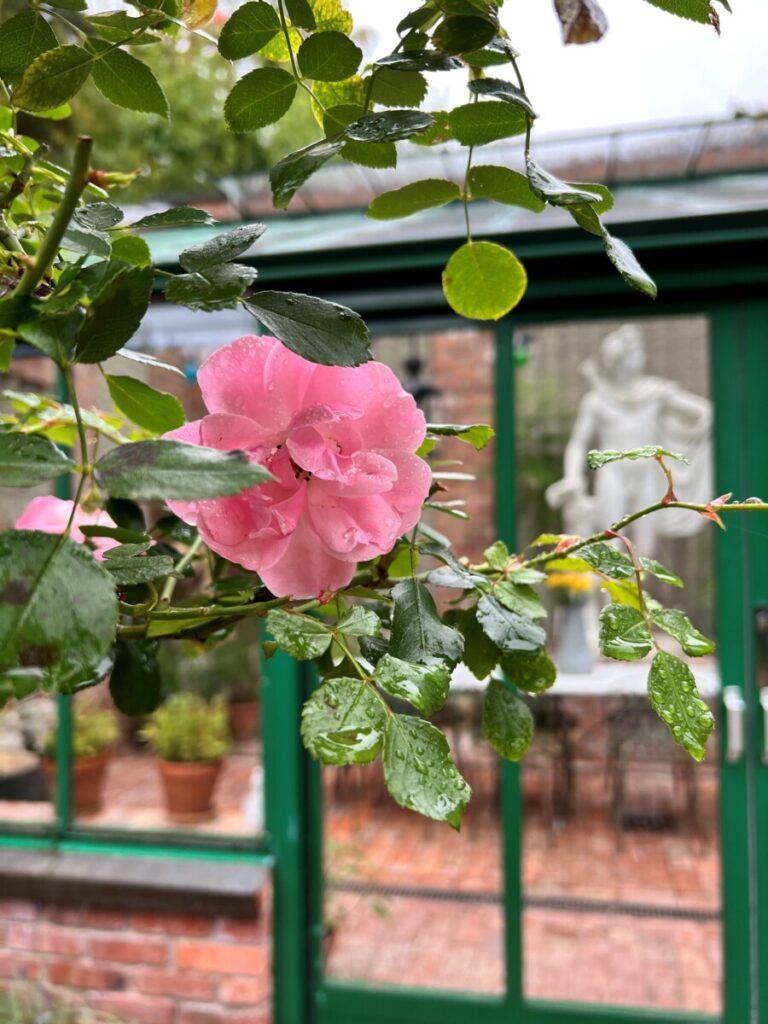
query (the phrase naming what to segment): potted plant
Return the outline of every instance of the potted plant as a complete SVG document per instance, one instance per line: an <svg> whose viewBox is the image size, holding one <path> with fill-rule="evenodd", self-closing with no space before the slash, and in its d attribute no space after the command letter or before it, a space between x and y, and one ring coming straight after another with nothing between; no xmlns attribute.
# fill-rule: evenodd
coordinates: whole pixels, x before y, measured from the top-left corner
<svg viewBox="0 0 768 1024"><path fill-rule="evenodd" d="M76 816L92 815L102 811L104 782L113 746L118 738L119 730L113 713L96 705L94 701L81 701L75 704L73 719L71 776L73 808ZM51 791L55 792L57 728L47 732L41 747L42 763Z"/></svg>
<svg viewBox="0 0 768 1024"><path fill-rule="evenodd" d="M165 794L168 817L172 821L186 824L207 821L214 817L213 794L223 759L231 745L225 700L220 697L208 701L196 693L177 693L170 696L151 716L143 731L143 735L151 749L156 753Z"/></svg>

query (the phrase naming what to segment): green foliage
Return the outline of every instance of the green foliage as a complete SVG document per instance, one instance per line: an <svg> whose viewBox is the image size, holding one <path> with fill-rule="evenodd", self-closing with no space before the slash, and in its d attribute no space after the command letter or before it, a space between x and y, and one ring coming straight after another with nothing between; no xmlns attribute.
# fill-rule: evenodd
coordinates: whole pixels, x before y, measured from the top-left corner
<svg viewBox="0 0 768 1024"><path fill-rule="evenodd" d="M105 377L111 397L116 407L137 425L154 434L161 434L181 426L185 421L184 411L178 399L173 395L158 391L139 380L128 376L107 374Z"/></svg>
<svg viewBox="0 0 768 1024"><path fill-rule="evenodd" d="M111 49L108 43L92 42L91 46L99 57L93 64L93 82L97 89L109 100L116 105L130 110L153 114L167 118L169 114L168 101L152 70L143 62L134 56L120 49Z"/></svg>
<svg viewBox="0 0 768 1024"><path fill-rule="evenodd" d="M227 719L227 707L223 698L215 698L208 702L194 693L178 693L171 696L153 712L142 734L151 749L164 761L197 763L219 760L227 754L231 745Z"/></svg>
<svg viewBox="0 0 768 1024"><path fill-rule="evenodd" d="M601 451L591 450L587 453L587 461L590 469L595 470L616 461L666 457L679 461L687 463L688 459L683 454L672 452L660 446L653 445L621 451L615 450L605 450Z"/></svg>
<svg viewBox="0 0 768 1024"><path fill-rule="evenodd" d="M533 717L526 703L500 680L492 679L489 684L484 701L482 726L485 737L499 755L513 762L518 761L524 756L533 738L534 726Z"/></svg>
<svg viewBox="0 0 768 1024"><path fill-rule="evenodd" d="M318 657L327 651L331 644L332 636L328 628L322 621L306 615L298 614L273 608L267 615L267 628L279 646L297 660L310 660Z"/></svg>
<svg viewBox="0 0 768 1024"><path fill-rule="evenodd" d="M477 611L477 619L486 635L504 654L519 652L535 652L544 646L546 638L544 629L525 616L507 609L492 597L485 594L478 602Z"/></svg>
<svg viewBox="0 0 768 1024"><path fill-rule="evenodd" d="M341 677L328 679L312 695L305 705L302 714L301 727L302 739L312 755L323 763L335 765L365 763L375 760L381 748L387 723L388 711L369 684L359 679Z"/></svg>
<svg viewBox="0 0 768 1024"><path fill-rule="evenodd" d="M332 30L318 32L305 40L299 49L297 59L301 72L305 77L319 81L336 82L345 80L355 74L362 59L362 51L344 33Z"/></svg>
<svg viewBox="0 0 768 1024"><path fill-rule="evenodd" d="M101 708L93 701L78 700L74 707L72 741L72 754L75 759L93 757L104 752L114 745L119 737L119 730L113 713L107 709ZM43 738L40 752L46 757L55 757L57 733L54 728Z"/></svg>
<svg viewBox="0 0 768 1024"><path fill-rule="evenodd" d="M391 696L406 700L425 715L432 715L443 706L447 698L450 679L450 670L447 664L439 661L426 665L416 665L400 659L386 653L377 663L373 678L379 687Z"/></svg>
<svg viewBox="0 0 768 1024"><path fill-rule="evenodd" d="M687 665L675 656L661 651L654 656L648 681L649 696L653 708L668 727L674 739L697 761L703 760L707 740L714 726L714 717L705 702L699 697L693 675Z"/></svg>
<svg viewBox="0 0 768 1024"><path fill-rule="evenodd" d="M463 647L463 636L457 631L442 622L430 592L422 582L412 578L398 583L392 590L394 605L390 645L390 651L393 656L407 662L429 665L435 659L443 659L452 664L461 658Z"/></svg>
<svg viewBox="0 0 768 1024"><path fill-rule="evenodd" d="M650 4L674 15L705 24L713 24L714 10L710 0L645 0Z"/></svg>
<svg viewBox="0 0 768 1024"><path fill-rule="evenodd" d="M542 650L533 654L518 652L505 654L501 657L500 665L505 677L519 689L535 694L542 693L551 688L556 678L556 667L547 654Z"/></svg>
<svg viewBox="0 0 768 1024"><path fill-rule="evenodd" d="M273 6L263 0L252 0L235 9L223 27L218 40L218 47L221 55L230 60L241 59L257 52L269 43L281 30L279 17Z"/></svg>
<svg viewBox="0 0 768 1024"><path fill-rule="evenodd" d="M368 329L361 317L346 307L310 296L289 292L259 291L243 304L248 310L290 349L308 360L325 365L357 366L371 358Z"/></svg>
<svg viewBox="0 0 768 1024"><path fill-rule="evenodd" d="M459 186L452 182L438 179L427 179L412 183L395 190L381 194L372 201L368 209L368 215L374 219L387 220L409 216L426 209L443 206L461 197Z"/></svg>
<svg viewBox="0 0 768 1024"><path fill-rule="evenodd" d="M455 312L468 318L497 320L505 315L519 303L527 286L527 277L524 267L511 251L499 244L485 241L469 241L460 247L451 257L443 273L443 289L448 303Z"/></svg>
<svg viewBox="0 0 768 1024"><path fill-rule="evenodd" d="M468 178L468 182L472 198L482 198L509 205L520 206L541 213L546 203L534 193L526 176L503 166L487 165L479 165L471 168Z"/></svg>
<svg viewBox="0 0 768 1024"><path fill-rule="evenodd" d="M622 604L609 604L600 612L600 630L599 639L600 651L604 656L625 661L635 661L643 658L652 650L653 643L650 631L641 611L630 606Z"/></svg>
<svg viewBox="0 0 768 1024"><path fill-rule="evenodd" d="M0 433L0 478L3 486L16 487L29 487L72 471L75 464L60 449L45 438L41 436L12 433Z"/></svg>
<svg viewBox="0 0 768 1024"><path fill-rule="evenodd" d="M293 77L286 71L276 68L261 68L250 72L237 82L227 97L224 107L224 116L228 128L235 132L250 132L274 123L284 116L290 108L296 94L297 86Z"/></svg>

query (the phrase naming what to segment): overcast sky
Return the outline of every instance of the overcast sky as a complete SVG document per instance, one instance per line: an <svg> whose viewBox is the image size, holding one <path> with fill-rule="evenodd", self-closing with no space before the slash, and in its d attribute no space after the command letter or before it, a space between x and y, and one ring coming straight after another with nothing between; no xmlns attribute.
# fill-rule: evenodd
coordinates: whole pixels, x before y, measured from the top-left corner
<svg viewBox="0 0 768 1024"><path fill-rule="evenodd" d="M730 0L734 14L721 13L722 35L718 38L713 29L670 16L640 0L600 0L610 24L605 38L596 44L563 47L551 0L506 0L501 16L515 47L521 52L521 68L529 95L539 115L538 129L548 134L619 125L732 115L735 111L768 112L768 0ZM346 0L358 26L370 28L367 57L388 52L397 37L389 36L400 17L417 4L401 0ZM460 72L430 75L433 84L430 98L437 107L449 97L457 104L466 95Z"/></svg>

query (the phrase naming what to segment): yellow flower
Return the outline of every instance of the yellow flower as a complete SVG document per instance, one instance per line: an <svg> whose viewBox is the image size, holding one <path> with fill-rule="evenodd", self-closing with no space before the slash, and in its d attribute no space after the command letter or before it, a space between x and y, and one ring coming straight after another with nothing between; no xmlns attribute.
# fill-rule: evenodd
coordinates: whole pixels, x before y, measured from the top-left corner
<svg viewBox="0 0 768 1024"><path fill-rule="evenodd" d="M558 588L571 591L577 593L589 592L593 588L594 584L593 577L589 574L581 572L574 572L556 571L549 574L546 581L546 587L554 589Z"/></svg>

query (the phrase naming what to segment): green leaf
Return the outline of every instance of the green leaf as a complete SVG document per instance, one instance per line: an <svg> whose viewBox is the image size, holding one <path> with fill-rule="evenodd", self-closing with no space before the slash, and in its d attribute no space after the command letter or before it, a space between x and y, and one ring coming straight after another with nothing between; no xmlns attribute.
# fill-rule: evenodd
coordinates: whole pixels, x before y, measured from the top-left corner
<svg viewBox="0 0 768 1024"><path fill-rule="evenodd" d="M632 286L652 298L657 297L657 287L652 279L643 268L628 245L621 240L604 231L603 236L604 247L607 255L625 281Z"/></svg>
<svg viewBox="0 0 768 1024"><path fill-rule="evenodd" d="M650 4L667 12L683 18L705 24L711 24L711 20L713 9L709 0L645 0Z"/></svg>
<svg viewBox="0 0 768 1024"><path fill-rule="evenodd" d="M103 565L112 575L117 586L123 587L140 585L166 576L173 571L174 565L173 557L162 555L152 555L145 557L129 557L123 559L116 557L104 560Z"/></svg>
<svg viewBox="0 0 768 1024"><path fill-rule="evenodd" d="M192 272L206 271L207 269L232 260L246 252L266 230L265 225L261 223L243 225L183 250L178 257L180 265L185 269Z"/></svg>
<svg viewBox="0 0 768 1024"><path fill-rule="evenodd" d="M3 487L30 487L70 472L75 468L75 464L57 447L49 440L41 436L8 432L0 434L0 481Z"/></svg>
<svg viewBox="0 0 768 1024"><path fill-rule="evenodd" d="M527 751L533 738L534 728L533 716L527 704L500 680L493 678L490 682L484 699L482 727L484 735L495 751L504 758L514 762L519 761Z"/></svg>
<svg viewBox="0 0 768 1024"><path fill-rule="evenodd" d="M162 698L163 681L157 661L158 642L154 641L136 641L132 642L118 641L115 651L115 661L110 677L109 687L112 700L118 710L129 716L141 716L149 714L157 708Z"/></svg>
<svg viewBox="0 0 768 1024"><path fill-rule="evenodd" d="M4 336L4 332L0 329L0 373L6 373L10 367L15 347L15 340L12 335Z"/></svg>
<svg viewBox="0 0 768 1024"><path fill-rule="evenodd" d="M72 220L87 230L105 231L120 223L123 218L123 211L118 207L108 202L92 202L76 208Z"/></svg>
<svg viewBox="0 0 768 1024"><path fill-rule="evenodd" d="M58 41L47 20L36 11L26 10L9 18L0 25L0 77L10 84L14 84L22 75L25 69L38 55L58 47Z"/></svg>
<svg viewBox="0 0 768 1024"><path fill-rule="evenodd" d="M85 537L107 537L112 538L121 542L121 546L128 544L135 544L148 545L151 539L147 535L142 532L122 527L111 527L99 525L91 525L83 524L79 528ZM110 553L107 550L105 557Z"/></svg>
<svg viewBox="0 0 768 1024"><path fill-rule="evenodd" d="M683 580L677 575L669 570L656 560L640 556L639 560L640 564L644 570L652 574L661 581L669 584L681 589L684 585Z"/></svg>
<svg viewBox="0 0 768 1024"><path fill-rule="evenodd" d="M419 71L404 71L389 67L380 67L375 71L371 92L371 98L374 103L387 107L418 107L425 98L427 91L427 81Z"/></svg>
<svg viewBox="0 0 768 1024"><path fill-rule="evenodd" d="M307 750L321 763L334 765L366 763L375 759L381 747L387 722L387 712L372 686L359 679L340 677L326 680L311 696L304 706L301 721L301 735Z"/></svg>
<svg viewBox="0 0 768 1024"><path fill-rule="evenodd" d="M668 727L675 741L697 761L703 761L707 740L714 726L714 718L711 711L698 694L694 677L687 665L678 658L665 652L658 652L653 659L648 681L649 696L653 708Z"/></svg>
<svg viewBox="0 0 768 1024"><path fill-rule="evenodd" d="M455 15L444 18L432 34L432 41L436 48L448 54L462 54L469 51L480 49L494 38L498 30L498 23L494 20L471 15Z"/></svg>
<svg viewBox="0 0 768 1024"><path fill-rule="evenodd" d="M363 51L343 33L336 31L320 31L310 36L301 44L297 56L298 65L304 77L314 80L335 82L345 80L355 74L363 57Z"/></svg>
<svg viewBox="0 0 768 1024"><path fill-rule="evenodd" d="M121 543L103 552L103 559L108 562L115 560L119 562L134 558L139 555L145 554L151 546L151 538L142 538L141 540Z"/></svg>
<svg viewBox="0 0 768 1024"><path fill-rule="evenodd" d="M604 197L594 190L595 186L589 185L576 185L565 182L548 172L529 156L526 161L527 174L530 186L534 193L551 205L566 207L585 203L598 205Z"/></svg>
<svg viewBox="0 0 768 1024"><path fill-rule="evenodd" d="M483 554L485 559L492 568L499 572L505 571L510 558L510 554L506 545L502 540L498 540L485 550Z"/></svg>
<svg viewBox="0 0 768 1024"><path fill-rule="evenodd" d="M381 194L372 201L368 209L368 216L380 220L386 220L406 217L426 209L442 206L461 198L461 191L458 185L450 181L438 179L426 179L411 183L395 190Z"/></svg>
<svg viewBox="0 0 768 1024"><path fill-rule="evenodd" d="M505 50L499 50L491 46L482 49L464 53L462 56L464 61L471 67L476 68L484 68L492 66L497 66L509 63L510 59L509 53Z"/></svg>
<svg viewBox="0 0 768 1024"><path fill-rule="evenodd" d="M524 266L510 250L496 243L485 241L468 241L454 252L443 272L442 279L444 293L450 307L460 315L468 318L486 320L498 320L517 305L525 292L527 285L527 276Z"/></svg>
<svg viewBox="0 0 768 1024"><path fill-rule="evenodd" d="M250 132L276 122L284 116L292 105L297 89L297 84L293 76L283 69L273 68L259 68L250 72L237 82L227 97L224 106L224 114L227 127L234 132Z"/></svg>
<svg viewBox="0 0 768 1024"><path fill-rule="evenodd" d="M218 41L218 49L222 56L230 60L237 60L258 52L282 30L277 12L271 5L260 0L254 2L248 2L235 9L223 26Z"/></svg>
<svg viewBox="0 0 768 1024"><path fill-rule="evenodd" d="M287 347L309 361L324 365L355 366L368 361L371 357L367 327L361 317L346 307L314 297L292 292L259 291L243 304L253 315Z"/></svg>
<svg viewBox="0 0 768 1024"><path fill-rule="evenodd" d="M488 165L479 165L471 168L468 180L471 198L480 198L510 205L519 206L539 213L546 205L531 189L526 176L502 166Z"/></svg>
<svg viewBox="0 0 768 1024"><path fill-rule="evenodd" d="M152 258L150 249L146 241L137 235L123 234L112 239L112 256L114 260L119 260L134 266L140 267L151 266Z"/></svg>
<svg viewBox="0 0 768 1024"><path fill-rule="evenodd" d="M681 610L663 608L655 602L649 602L651 619L658 627L678 641L684 653L691 657L700 657L712 653L715 649L715 643L707 638L694 627L687 616Z"/></svg>
<svg viewBox="0 0 768 1024"><path fill-rule="evenodd" d="M93 63L93 56L81 47L73 45L66 45L40 54L26 67L19 83L13 92L11 98L13 105L28 111L44 111L65 103L79 91L89 77Z"/></svg>
<svg viewBox="0 0 768 1024"><path fill-rule="evenodd" d="M543 646L546 640L546 634L542 627L523 615L508 610L492 597L485 595L479 599L477 607L477 618L485 633L499 648L505 654L521 651L536 651Z"/></svg>
<svg viewBox="0 0 768 1024"><path fill-rule="evenodd" d="M191 501L236 494L274 478L267 470L248 459L246 453L238 451L226 452L173 440L160 439L130 443L114 449L97 461L94 473L98 484L112 497L140 500L176 500Z"/></svg>
<svg viewBox="0 0 768 1024"><path fill-rule="evenodd" d="M310 660L318 657L330 647L332 636L327 625L318 619L310 616L272 608L267 615L267 628L281 648L297 660Z"/></svg>
<svg viewBox="0 0 768 1024"><path fill-rule="evenodd" d="M178 367L158 359L148 354L132 349L123 348L119 350L114 355L155 368L165 370L176 374L183 377L185 376L182 370Z"/></svg>
<svg viewBox="0 0 768 1024"><path fill-rule="evenodd" d="M41 316L34 320L20 325L18 329L19 336L26 342L39 350L59 364L68 360L85 319L84 313L79 308L67 313L55 316Z"/></svg>
<svg viewBox="0 0 768 1024"><path fill-rule="evenodd" d="M392 54L376 61L374 66L401 71L450 71L462 67L461 61L455 57L446 55L434 50L409 50L403 53Z"/></svg>
<svg viewBox="0 0 768 1024"><path fill-rule="evenodd" d="M77 340L76 353L77 361L83 363L97 363L113 355L129 341L136 332L149 304L154 274L151 267L130 267L117 272L89 306L85 323Z"/></svg>
<svg viewBox="0 0 768 1024"><path fill-rule="evenodd" d="M458 106L448 113L448 121L454 136L461 145L475 146L524 133L529 122L527 114L518 106L497 100L470 103Z"/></svg>
<svg viewBox="0 0 768 1024"><path fill-rule="evenodd" d="M443 706L448 696L451 674L449 666L444 662L440 661L427 665L415 665L386 653L377 663L374 674L374 680L380 688L391 696L406 700L425 715L431 715Z"/></svg>
<svg viewBox="0 0 768 1024"><path fill-rule="evenodd" d="M470 798L471 789L458 771L450 755L448 744L441 732L428 722L405 715L392 715L388 721L384 739L383 768L387 789L399 805L433 819L447 822L455 829L460 828L461 818Z"/></svg>
<svg viewBox="0 0 768 1024"><path fill-rule="evenodd" d="M158 391L141 381L128 376L105 375L110 395L114 403L130 420L146 430L156 434L162 434L181 426L186 420L182 405L174 395Z"/></svg>
<svg viewBox="0 0 768 1024"><path fill-rule="evenodd" d="M469 91L475 95L482 96L489 96L519 106L529 118L533 119L537 116L527 96L520 88L505 80L492 77L471 79L468 85Z"/></svg>
<svg viewBox="0 0 768 1024"><path fill-rule="evenodd" d="M153 23L152 15L144 15L137 17L131 17L124 11L114 11L110 13L97 15L90 15L85 19L101 38L113 43L126 43L139 30L151 27ZM147 40L147 34L142 34L142 40ZM149 38L153 40L158 37L150 36Z"/></svg>
<svg viewBox="0 0 768 1024"><path fill-rule="evenodd" d="M210 312L230 308L236 308L238 301L246 289L257 277L257 269L240 264L229 263L211 267L200 273L177 275L167 280L164 295L167 300L184 305L191 309Z"/></svg>
<svg viewBox="0 0 768 1024"><path fill-rule="evenodd" d="M464 650L462 656L462 662L478 680L485 680L490 674L499 662L500 652L496 645L488 638L477 620L475 608L450 610L446 615L446 619L460 630L464 639Z"/></svg>
<svg viewBox="0 0 768 1024"><path fill-rule="evenodd" d="M109 236L101 232L80 228L71 222L63 234L62 248L87 255L93 255L109 259L111 252L111 245Z"/></svg>
<svg viewBox="0 0 768 1024"><path fill-rule="evenodd" d="M311 6L307 0L285 0L286 9L292 25L300 27L312 31L317 27L315 16Z"/></svg>
<svg viewBox="0 0 768 1024"><path fill-rule="evenodd" d="M595 470L616 461L666 457L685 463L689 461L684 455L676 453L657 445L650 445L637 448L624 450L590 450L587 454L587 461L590 469Z"/></svg>
<svg viewBox="0 0 768 1024"><path fill-rule="evenodd" d="M313 97L310 104L315 118L319 125L323 124L325 111L340 105L356 105L363 109L366 88L363 80L358 74L343 82L333 83L315 82L313 88Z"/></svg>
<svg viewBox="0 0 768 1024"><path fill-rule="evenodd" d="M497 600L508 609L532 619L547 617L547 612L536 592L529 586L514 583L508 580L501 580L495 585L493 593Z"/></svg>
<svg viewBox="0 0 768 1024"><path fill-rule="evenodd" d="M71 692L85 685L97 682L107 674L111 664L109 654L118 620L118 607L113 581L102 565L81 545L51 534L34 531L8 531L0 535L0 680L13 683L34 680L38 688Z"/></svg>
<svg viewBox="0 0 768 1024"><path fill-rule="evenodd" d="M324 139L291 153L272 166L269 172L269 176L274 206L279 209L286 208L295 193L316 171L342 149L342 139L328 140Z"/></svg>
<svg viewBox="0 0 768 1024"><path fill-rule="evenodd" d="M459 632L443 623L437 611L432 595L422 582L412 578L398 583L392 590L394 605L391 631L390 650L392 655L404 661L414 663L429 663L437 658L453 663L460 659L463 651L463 638Z"/></svg>
<svg viewBox="0 0 768 1024"><path fill-rule="evenodd" d="M368 114L347 126L343 131L347 138L361 142L375 142L396 141L407 138L430 127L433 122L432 116L425 112L403 109Z"/></svg>
<svg viewBox="0 0 768 1024"><path fill-rule="evenodd" d="M191 207L182 206L147 215L134 222L132 228L148 228L197 224L209 225L216 222L207 211Z"/></svg>
<svg viewBox="0 0 768 1024"><path fill-rule="evenodd" d="M539 694L546 691L552 687L556 679L557 672L556 667L545 651L541 650L535 654L517 652L501 655L500 666L506 678L518 688L530 693Z"/></svg>
<svg viewBox="0 0 768 1024"><path fill-rule="evenodd" d="M366 142L346 141L340 152L342 158L362 166L376 169L393 168L397 166L397 150L394 142Z"/></svg>
<svg viewBox="0 0 768 1024"><path fill-rule="evenodd" d="M346 33L348 35L352 33L353 27L352 17L343 7L341 0L309 0L315 19L317 30L333 30Z"/></svg>
<svg viewBox="0 0 768 1024"><path fill-rule="evenodd" d="M486 424L461 425L457 424L439 424L427 423L427 435L454 437L470 445L477 450L482 450L495 435L493 428Z"/></svg>
<svg viewBox="0 0 768 1024"><path fill-rule="evenodd" d="M634 576L635 572L632 560L623 552L604 542L597 542L580 549L577 553L577 557L586 562L590 567L614 580L628 579Z"/></svg>
<svg viewBox="0 0 768 1024"><path fill-rule="evenodd" d="M337 627L338 631L348 636L358 637L363 636L377 636L381 630L381 619L372 611L359 605L352 608L349 614L340 621Z"/></svg>
<svg viewBox="0 0 768 1024"><path fill-rule="evenodd" d="M641 660L649 653L653 645L651 634L641 612L637 609L628 605L611 603L601 610L600 619L599 648L602 655L624 661L632 661Z"/></svg>
<svg viewBox="0 0 768 1024"><path fill-rule="evenodd" d="M89 44L96 51L98 58L93 65L93 82L97 89L111 102L125 109L168 117L168 103L165 95L153 72L148 65L122 49L112 49L109 44L92 39Z"/></svg>

